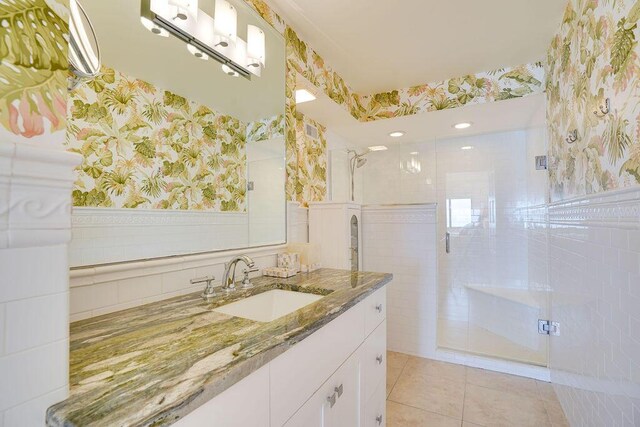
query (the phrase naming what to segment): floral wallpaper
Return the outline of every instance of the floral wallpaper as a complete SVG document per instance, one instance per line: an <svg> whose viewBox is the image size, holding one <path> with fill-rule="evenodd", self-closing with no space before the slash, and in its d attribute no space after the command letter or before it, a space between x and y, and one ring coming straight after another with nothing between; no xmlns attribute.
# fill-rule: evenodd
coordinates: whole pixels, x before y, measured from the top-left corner
<svg viewBox="0 0 640 427"><path fill-rule="evenodd" d="M367 121L404 116L439 110L461 107L461 106L509 99L544 92L544 67L542 62L501 69L446 80L378 94L364 96L360 98L360 103L363 107L358 118L362 121Z"/></svg>
<svg viewBox="0 0 640 427"><path fill-rule="evenodd" d="M19 141L47 136L47 141L62 142L66 123L67 79L68 62L67 57L68 45L66 39L68 32L68 2L63 0L14 0L0 2L0 94L0 134L10 140ZM50 133L59 133L59 138L51 137Z"/></svg>
<svg viewBox="0 0 640 427"><path fill-rule="evenodd" d="M288 200L297 200L302 202L321 201L326 197L326 184L323 177L326 173L326 151L320 154L316 151L326 146L326 142L317 144L305 138L300 126L301 121L296 111L294 94L297 74L301 75L351 114L356 120L367 121L396 117L447 108L454 108L466 105L520 97L544 92L544 68L541 63L537 63L501 69L379 94L359 96L324 60L315 50L304 41L262 0L246 0L262 17L284 36L286 48L286 100L285 115L287 155L287 173L286 192ZM314 160L319 162L316 173L312 173L311 164Z"/></svg>
<svg viewBox="0 0 640 427"><path fill-rule="evenodd" d="M246 143L254 142L258 142L282 136L285 134L285 119L284 114L279 115L248 123L246 127Z"/></svg>
<svg viewBox="0 0 640 427"><path fill-rule="evenodd" d="M102 75L72 92L69 101L69 120L67 136L67 148L82 155L85 160L77 172L78 176L73 196L74 206L227 211L246 211L246 157L245 150L246 126L236 118L221 114L173 93L159 89L144 81L128 77L105 66Z"/></svg>
<svg viewBox="0 0 640 427"><path fill-rule="evenodd" d="M295 127L297 148L297 165L295 185L295 200L305 205L312 201L321 201L325 200L327 191L327 145L324 126L298 112L296 119ZM307 135L305 129L308 124L314 127L318 130L318 138L313 138Z"/></svg>
<svg viewBox="0 0 640 427"><path fill-rule="evenodd" d="M638 45L640 10L640 1L634 0L599 1L593 0L571 0L566 9L560 30L553 40L548 52L547 115L550 151L550 180L552 199L556 200L640 184L640 62ZM610 113L605 115L593 113L604 106L606 98L610 98ZM577 130L578 139L571 144L566 141L567 133Z"/></svg>
<svg viewBox="0 0 640 427"><path fill-rule="evenodd" d="M520 97L544 92L544 65L540 62L505 68L387 92L367 95L357 94L324 60L314 49L298 37L297 33L290 27L261 0L247 0L260 14L268 22L284 35L287 48L287 65L290 71L298 73L344 108L356 119L362 121L369 121L415 114L448 108Z"/></svg>

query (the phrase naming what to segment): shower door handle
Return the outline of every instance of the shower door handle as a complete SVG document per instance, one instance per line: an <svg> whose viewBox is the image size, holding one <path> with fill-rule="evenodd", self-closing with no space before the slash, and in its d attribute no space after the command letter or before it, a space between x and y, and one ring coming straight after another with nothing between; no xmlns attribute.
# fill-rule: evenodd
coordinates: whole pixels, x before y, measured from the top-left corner
<svg viewBox="0 0 640 427"><path fill-rule="evenodd" d="M445 234L445 249L447 254L450 253L450 234L451 233L447 232Z"/></svg>

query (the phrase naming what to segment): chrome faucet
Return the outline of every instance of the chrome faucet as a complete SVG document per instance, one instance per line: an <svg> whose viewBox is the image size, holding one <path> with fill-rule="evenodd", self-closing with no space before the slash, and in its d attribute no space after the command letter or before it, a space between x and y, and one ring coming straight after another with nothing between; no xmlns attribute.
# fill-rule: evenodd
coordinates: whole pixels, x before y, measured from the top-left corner
<svg viewBox="0 0 640 427"><path fill-rule="evenodd" d="M252 269L255 265L254 261L246 255L240 255L235 257L229 262L225 264L225 270L223 275L222 284L222 289L228 292L235 290L235 276L237 263L241 261L245 263L249 269Z"/></svg>

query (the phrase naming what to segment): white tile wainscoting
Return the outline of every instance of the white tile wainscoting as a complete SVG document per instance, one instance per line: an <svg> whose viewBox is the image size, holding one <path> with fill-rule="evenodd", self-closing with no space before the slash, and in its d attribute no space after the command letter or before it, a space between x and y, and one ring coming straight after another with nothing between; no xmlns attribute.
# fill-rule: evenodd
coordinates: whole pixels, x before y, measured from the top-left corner
<svg viewBox="0 0 640 427"><path fill-rule="evenodd" d="M70 246L70 262L72 267L169 256L179 254L221 250L225 248L238 248L247 246L249 239L248 213L133 209L94 208L74 207L72 214L72 240Z"/></svg>
<svg viewBox="0 0 640 427"><path fill-rule="evenodd" d="M253 258L260 269L275 266L277 262L276 255L286 249L286 245L275 245L265 247L231 250L119 263L76 268L71 270L70 291L70 305L71 321L76 321L202 290L204 285L190 285L190 279L207 275L215 275L217 283L221 281L225 262L235 255L248 254ZM287 206L287 234L289 242L306 242L308 237L307 209L294 202L289 202ZM173 217L170 212L156 211L160 222L162 215L167 215L171 221L176 218L185 218L188 214ZM149 212L141 214L144 219ZM139 218L135 214L131 218Z"/></svg>
<svg viewBox="0 0 640 427"><path fill-rule="evenodd" d="M436 204L424 204L422 205L366 205L362 207L362 242L363 270L394 273L393 285L389 287L387 296L388 316L388 349L392 351L433 358L436 342L435 328L436 316L437 289L436 282L437 277L436 218Z"/></svg>
<svg viewBox="0 0 640 427"><path fill-rule="evenodd" d="M560 322L561 335L550 339L550 360L551 376L556 392L571 426L640 426L640 186L629 189L609 192L552 204L548 207L549 261L549 282L552 292L551 319Z"/></svg>
<svg viewBox="0 0 640 427"><path fill-rule="evenodd" d="M267 247L172 257L153 260L138 261L75 269L71 270L70 291L70 305L71 321L76 321L109 313L173 297L203 290L205 285L201 284L195 286L190 284L190 279L210 275L215 276L216 282L220 283L224 270L224 263L228 261L235 255L246 254L252 257L260 270L277 265L277 253L285 251L286 245Z"/></svg>
<svg viewBox="0 0 640 427"><path fill-rule="evenodd" d="M68 267L67 244L70 238L71 191L74 180L73 170L81 160L79 155L65 152L52 141L38 145L0 141L0 427L20 427L43 426L46 407L67 397L68 389L68 296Z"/></svg>

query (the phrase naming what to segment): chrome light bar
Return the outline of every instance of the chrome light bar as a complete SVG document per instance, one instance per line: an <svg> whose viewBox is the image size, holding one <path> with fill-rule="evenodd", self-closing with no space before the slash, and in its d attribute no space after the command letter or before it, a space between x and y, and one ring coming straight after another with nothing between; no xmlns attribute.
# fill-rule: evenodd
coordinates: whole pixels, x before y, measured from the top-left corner
<svg viewBox="0 0 640 427"><path fill-rule="evenodd" d="M192 45L210 57L227 66L240 75L251 81L251 72L241 64L246 60L247 45L245 41L238 37L233 44L229 43L222 37L214 33L214 18L199 9L197 19L185 19L181 17L172 16L165 0L141 0L141 16L188 44Z"/></svg>

